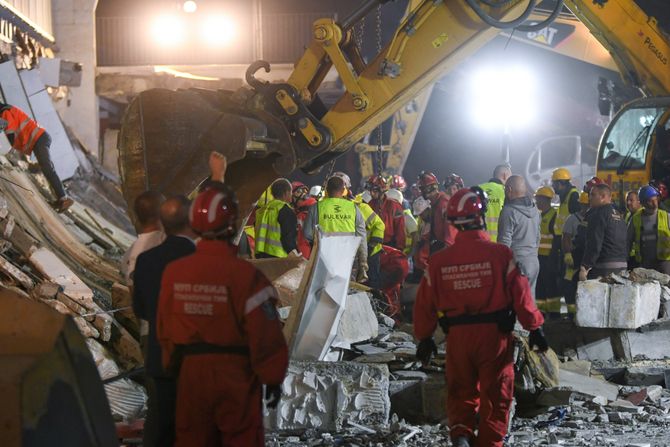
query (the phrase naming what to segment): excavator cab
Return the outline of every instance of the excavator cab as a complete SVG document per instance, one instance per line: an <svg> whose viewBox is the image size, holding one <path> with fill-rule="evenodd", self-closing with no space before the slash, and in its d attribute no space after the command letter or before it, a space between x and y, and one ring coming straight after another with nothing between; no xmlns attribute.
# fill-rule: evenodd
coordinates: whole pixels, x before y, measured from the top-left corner
<svg viewBox="0 0 670 447"><path fill-rule="evenodd" d="M635 99L626 105L617 113L604 133L600 143L597 162L597 176L612 187L614 199L623 209L627 191L636 190L653 180L664 180L670 176L670 96Z"/></svg>

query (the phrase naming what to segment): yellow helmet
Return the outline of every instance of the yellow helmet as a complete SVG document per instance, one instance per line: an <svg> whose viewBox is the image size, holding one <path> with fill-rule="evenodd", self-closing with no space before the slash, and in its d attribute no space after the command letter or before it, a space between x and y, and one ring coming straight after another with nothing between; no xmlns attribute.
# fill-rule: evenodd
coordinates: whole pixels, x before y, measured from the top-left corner
<svg viewBox="0 0 670 447"><path fill-rule="evenodd" d="M563 180L567 181L571 180L571 174L568 169L562 168L558 168L553 171L551 180L554 181L558 181Z"/></svg>
<svg viewBox="0 0 670 447"><path fill-rule="evenodd" d="M581 204L583 204L587 205L590 203L589 198L589 193L585 192L581 192L579 198L578 202Z"/></svg>
<svg viewBox="0 0 670 447"><path fill-rule="evenodd" d="M551 200L554 197L555 193L552 187L548 186L545 186L538 188L535 193L535 196L540 196L545 197Z"/></svg>

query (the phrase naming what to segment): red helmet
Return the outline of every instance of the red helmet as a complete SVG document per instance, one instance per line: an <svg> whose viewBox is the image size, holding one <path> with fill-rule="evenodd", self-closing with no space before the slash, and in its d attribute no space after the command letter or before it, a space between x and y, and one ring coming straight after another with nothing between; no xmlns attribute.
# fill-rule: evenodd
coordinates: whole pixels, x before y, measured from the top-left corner
<svg viewBox="0 0 670 447"><path fill-rule="evenodd" d="M599 178L595 176L590 179L584 184L583 191L589 193L593 187L593 186L605 183L604 181Z"/></svg>
<svg viewBox="0 0 670 447"><path fill-rule="evenodd" d="M431 172L426 171L422 171L419 175L417 183L420 189L422 189L430 186L439 184L437 177Z"/></svg>
<svg viewBox="0 0 670 447"><path fill-rule="evenodd" d="M232 237L236 232L236 221L238 213L238 205L234 192L230 189L226 187L207 187L196 197L191 206L189 216L192 229L198 234L205 238Z"/></svg>
<svg viewBox="0 0 670 447"><path fill-rule="evenodd" d="M669 192L667 186L665 182L660 180L652 180L649 184L657 189L660 195L660 200L663 201L667 199L669 194Z"/></svg>
<svg viewBox="0 0 670 447"><path fill-rule="evenodd" d="M446 189L452 186L457 186L459 190L460 189L466 188L463 180L459 175L452 173L445 180L443 184L445 188Z"/></svg>
<svg viewBox="0 0 670 447"><path fill-rule="evenodd" d="M465 224L474 222L477 218L482 217L486 211L486 199L482 197L481 192L473 189L461 189L454 194L450 199L448 203L447 212L448 219L455 224Z"/></svg>
<svg viewBox="0 0 670 447"><path fill-rule="evenodd" d="M396 174L391 177L390 187L399 191L404 192L407 186L405 179L400 175Z"/></svg>
<svg viewBox="0 0 670 447"><path fill-rule="evenodd" d="M304 188L308 191L309 189L305 184L299 181L294 181L291 183L292 189L292 190L294 193L297 189Z"/></svg>
<svg viewBox="0 0 670 447"><path fill-rule="evenodd" d="M389 184L388 180L381 175L374 175L368 178L367 185L371 190L376 188L382 191L387 191L389 188Z"/></svg>

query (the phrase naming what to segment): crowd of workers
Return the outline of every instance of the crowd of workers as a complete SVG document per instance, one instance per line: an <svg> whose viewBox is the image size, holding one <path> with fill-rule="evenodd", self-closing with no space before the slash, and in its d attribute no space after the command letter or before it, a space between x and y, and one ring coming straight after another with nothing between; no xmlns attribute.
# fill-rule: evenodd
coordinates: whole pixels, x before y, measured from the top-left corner
<svg viewBox="0 0 670 447"><path fill-rule="evenodd" d="M356 235L361 237L351 278L380 292L391 316L402 318L399 295L404 282L419 283L413 313L418 359L426 364L438 350L431 335L439 325L447 335L447 413L454 445L503 445L513 390L512 331L517 320L530 334L529 345L543 352L549 347L542 330L545 316L559 316L564 296L569 314L574 312L576 282L637 266L670 272L670 226L664 204L668 194L663 185L648 185L627 194L625 213L613 206L611 187L593 177L579 193L566 169L554 170L551 184L531 193L522 176L514 175L508 165L497 166L490 181L467 189L460 176L452 173L441 183L432 172L422 172L410 188L401 176L371 176L357 195L347 174L335 171L320 189L280 177L264 193L236 239L238 212L234 193L225 184L226 159L214 151L209 160L211 175L192 202L182 195L166 198L150 190L138 196L133 210L140 227L138 239L125 256L122 269L133 291L133 308L143 324L146 379L149 400L144 445L263 445L262 384L269 408L277 405L289 358L276 308L278 296L267 278L243 258L309 257L319 235Z"/></svg>

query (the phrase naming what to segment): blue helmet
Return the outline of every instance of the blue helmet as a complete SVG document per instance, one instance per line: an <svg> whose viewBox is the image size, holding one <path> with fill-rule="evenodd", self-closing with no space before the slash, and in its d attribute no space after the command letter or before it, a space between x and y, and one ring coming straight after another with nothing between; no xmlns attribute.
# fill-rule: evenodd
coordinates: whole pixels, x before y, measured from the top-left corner
<svg viewBox="0 0 670 447"><path fill-rule="evenodd" d="M645 185L639 189L638 196L641 203L645 202L653 197L660 197L660 192L653 186L649 185Z"/></svg>

